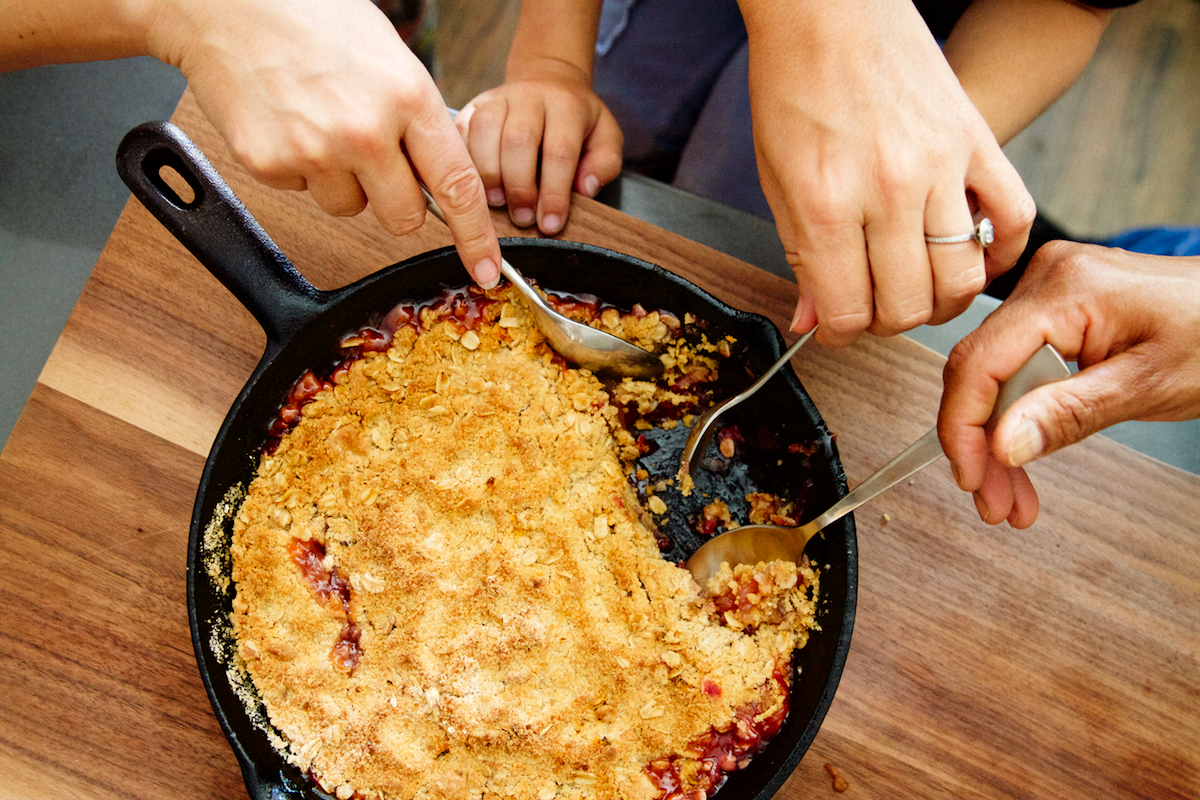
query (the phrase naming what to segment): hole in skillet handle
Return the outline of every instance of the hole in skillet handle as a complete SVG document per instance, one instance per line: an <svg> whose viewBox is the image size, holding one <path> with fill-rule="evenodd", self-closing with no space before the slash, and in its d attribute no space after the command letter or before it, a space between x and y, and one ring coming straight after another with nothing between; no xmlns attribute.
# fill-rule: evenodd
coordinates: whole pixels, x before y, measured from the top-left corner
<svg viewBox="0 0 1200 800"><path fill-rule="evenodd" d="M164 149L156 149L147 154L143 166L148 180L162 195L165 200L177 208L184 211L198 208L204 201L203 187L175 153Z"/></svg>

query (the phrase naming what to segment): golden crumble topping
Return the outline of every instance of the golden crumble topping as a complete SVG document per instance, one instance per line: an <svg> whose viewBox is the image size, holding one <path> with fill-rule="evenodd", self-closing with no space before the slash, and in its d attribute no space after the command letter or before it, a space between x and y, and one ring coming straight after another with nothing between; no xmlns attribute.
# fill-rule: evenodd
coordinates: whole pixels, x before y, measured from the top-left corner
<svg viewBox="0 0 1200 800"><path fill-rule="evenodd" d="M567 368L548 348L523 308L503 288L491 291L470 323L429 308L397 329L386 352L368 352L307 398L298 421L264 457L234 525L232 577L237 587L232 621L240 659L286 745L286 756L338 798L658 798L671 779L703 790L719 784L721 771L735 769L786 712L790 657L812 629L818 577L808 565L773 564L723 571L703 597L688 572L662 559L647 518L627 480L625 462L637 453L637 436L623 427L617 404L684 403L689 381L703 381L715 364L671 341L671 319L601 312L599 323L662 352L676 382L673 389L628 379L609 390L590 372Z"/></svg>

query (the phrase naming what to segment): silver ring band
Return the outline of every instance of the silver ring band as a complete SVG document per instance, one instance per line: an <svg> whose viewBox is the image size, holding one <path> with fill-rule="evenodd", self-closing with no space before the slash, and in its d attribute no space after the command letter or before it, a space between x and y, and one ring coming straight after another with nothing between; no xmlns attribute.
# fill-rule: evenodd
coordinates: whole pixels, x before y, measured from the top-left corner
<svg viewBox="0 0 1200 800"><path fill-rule="evenodd" d="M952 236L924 236L928 244L945 244L962 243L970 241L977 241L985 250L994 240L994 228L990 220L984 216L978 223L971 233Z"/></svg>

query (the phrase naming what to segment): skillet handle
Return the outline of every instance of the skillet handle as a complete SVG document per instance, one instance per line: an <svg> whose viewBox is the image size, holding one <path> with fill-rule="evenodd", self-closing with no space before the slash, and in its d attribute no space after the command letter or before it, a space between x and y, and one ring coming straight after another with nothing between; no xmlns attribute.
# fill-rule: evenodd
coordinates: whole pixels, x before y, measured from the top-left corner
<svg viewBox="0 0 1200 800"><path fill-rule="evenodd" d="M147 122L132 129L119 144L116 160L118 173L134 195L254 316L267 334L269 350L280 346L322 309L328 294L316 289L301 275L234 194L230 187L198 148L180 128L168 122ZM188 184L194 198L186 200L162 178L162 169L171 168Z"/></svg>

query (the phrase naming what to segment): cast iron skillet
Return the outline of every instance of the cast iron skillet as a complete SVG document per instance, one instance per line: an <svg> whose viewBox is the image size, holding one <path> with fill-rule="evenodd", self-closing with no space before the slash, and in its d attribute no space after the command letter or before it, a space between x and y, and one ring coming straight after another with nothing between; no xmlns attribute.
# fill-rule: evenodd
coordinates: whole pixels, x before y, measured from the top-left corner
<svg viewBox="0 0 1200 800"><path fill-rule="evenodd" d="M229 584L230 494L251 481L269 424L295 381L306 369L330 366L338 360L338 337L379 319L398 302L434 298L446 287L466 284L467 277L452 247L427 253L387 268L334 292L318 291L304 279L241 204L218 173L182 131L167 123L147 123L132 130L118 147L117 168L134 195L251 311L268 335L266 352L231 408L215 440L200 483L191 524L188 563L188 601L192 636L201 676L218 719L238 759L250 796L256 800L294 800L328 797L272 747L270 727L254 700L244 702L231 675L229 616L233 591ZM848 517L809 545L808 552L822 570L819 626L797 658L801 675L793 681L791 713L777 737L743 770L733 773L717 796L722 800L766 800L780 788L809 747L832 701L850 644L857 587L857 552L853 521ZM781 355L784 341L766 318L733 310L686 281L654 265L594 246L551 240L505 239L505 255L529 277L556 291L590 293L626 309L637 303L709 320L715 335L729 333L747 347L750 368L758 373ZM811 504L826 505L847 491L834 444L818 412L790 368L783 370L759 396L739 407L746 430L766 419L781 441L807 440L819 446L812 456L788 455L788 470L780 470L770 442L761 464L703 487L736 503L748 478L770 490L773 476L807 488ZM673 543L670 558L685 558L698 544L683 518L672 518L665 528ZM185 179L196 196L187 203L161 178L160 171L169 166ZM670 462L667 443L659 456Z"/></svg>

